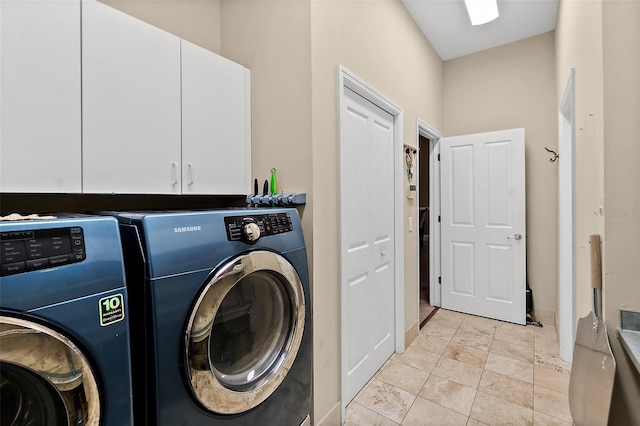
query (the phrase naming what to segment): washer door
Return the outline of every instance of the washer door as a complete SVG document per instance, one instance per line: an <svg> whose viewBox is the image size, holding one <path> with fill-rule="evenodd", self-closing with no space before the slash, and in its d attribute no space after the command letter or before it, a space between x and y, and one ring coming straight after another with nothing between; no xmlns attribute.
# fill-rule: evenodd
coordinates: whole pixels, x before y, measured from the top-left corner
<svg viewBox="0 0 640 426"><path fill-rule="evenodd" d="M100 401L96 379L86 358L68 338L49 328L26 320L0 315L0 392L1 398L0 425L98 425L100 416Z"/></svg>
<svg viewBox="0 0 640 426"><path fill-rule="evenodd" d="M219 270L204 287L189 317L185 340L188 373L193 393L202 405L211 411L222 414L232 414L244 412L258 405L272 394L284 379L293 363L301 343L305 320L305 305L303 288L300 279L293 266L280 255L266 251L256 251L236 258Z"/></svg>

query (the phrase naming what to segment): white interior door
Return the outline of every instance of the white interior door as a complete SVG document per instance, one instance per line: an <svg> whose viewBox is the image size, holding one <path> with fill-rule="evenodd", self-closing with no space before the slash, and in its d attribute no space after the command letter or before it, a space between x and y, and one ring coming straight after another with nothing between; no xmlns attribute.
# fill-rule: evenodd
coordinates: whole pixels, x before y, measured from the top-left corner
<svg viewBox="0 0 640 426"><path fill-rule="evenodd" d="M340 114L341 224L341 266L343 351L343 399L345 404L350 401L392 354L395 348L394 319L394 181L394 120L393 116L344 86L344 100Z"/></svg>
<svg viewBox="0 0 640 426"><path fill-rule="evenodd" d="M524 128L493 132L441 138L441 148L442 210L441 214L442 256L442 308L449 309L520 324L526 324L526 254Z"/></svg>

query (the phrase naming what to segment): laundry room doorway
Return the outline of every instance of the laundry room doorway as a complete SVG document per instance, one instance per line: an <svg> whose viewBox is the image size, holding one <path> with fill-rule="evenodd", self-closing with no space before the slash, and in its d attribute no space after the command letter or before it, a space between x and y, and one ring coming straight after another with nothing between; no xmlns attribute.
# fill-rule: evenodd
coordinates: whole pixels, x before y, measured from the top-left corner
<svg viewBox="0 0 640 426"><path fill-rule="evenodd" d="M428 183L420 165L418 179L421 185L429 185L429 216L429 248L429 304L447 309L520 324L526 324L525 294L526 280L526 234L524 128L446 137L418 119L416 140L420 148L418 163L429 162ZM422 287L423 258L418 264L418 288ZM423 200L419 200L419 209L426 207ZM418 239L417 250L426 250L421 246ZM428 146L424 139L430 140Z"/></svg>
<svg viewBox="0 0 640 426"><path fill-rule="evenodd" d="M440 295L438 281L440 265L440 252L439 233L440 229L438 219L440 208L440 201L438 149L438 143L442 134L418 118L417 124L418 166L418 231L418 282L418 298L419 302L418 313L419 325L421 329L436 311L440 303Z"/></svg>
<svg viewBox="0 0 640 426"><path fill-rule="evenodd" d="M404 262L403 215L404 211L403 178L402 110L346 69L338 67L339 90L340 240L341 333L342 395L342 415L346 406L395 351L404 352Z"/></svg>
<svg viewBox="0 0 640 426"><path fill-rule="evenodd" d="M420 308L419 313L420 329L424 326L435 310L430 301L430 292L429 261L430 257L429 242L429 218L430 214L429 197L429 161L421 161L419 165L418 217L419 231L419 275L420 279L419 294ZM419 139L419 152L429 153L429 140L420 134Z"/></svg>

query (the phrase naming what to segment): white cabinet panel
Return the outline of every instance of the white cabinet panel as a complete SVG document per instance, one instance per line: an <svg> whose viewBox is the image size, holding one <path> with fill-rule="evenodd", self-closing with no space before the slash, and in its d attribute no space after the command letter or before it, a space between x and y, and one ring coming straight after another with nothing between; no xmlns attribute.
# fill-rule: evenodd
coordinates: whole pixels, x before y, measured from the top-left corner
<svg viewBox="0 0 640 426"><path fill-rule="evenodd" d="M0 0L1 69L0 114L0 192L196 194L244 194L250 192L250 72L242 66L185 41L175 36L94 0Z"/></svg>
<svg viewBox="0 0 640 426"><path fill-rule="evenodd" d="M180 173L181 162L180 97L180 39L177 37L94 0L84 0L82 12L82 48L83 192L88 193L147 193L164 194L181 192Z"/></svg>
<svg viewBox="0 0 640 426"><path fill-rule="evenodd" d="M216 54L186 41L182 40L182 192L186 194L245 194L250 192L250 74L248 69Z"/></svg>
<svg viewBox="0 0 640 426"><path fill-rule="evenodd" d="M81 125L80 0L0 0L0 192L80 193L81 189Z"/></svg>

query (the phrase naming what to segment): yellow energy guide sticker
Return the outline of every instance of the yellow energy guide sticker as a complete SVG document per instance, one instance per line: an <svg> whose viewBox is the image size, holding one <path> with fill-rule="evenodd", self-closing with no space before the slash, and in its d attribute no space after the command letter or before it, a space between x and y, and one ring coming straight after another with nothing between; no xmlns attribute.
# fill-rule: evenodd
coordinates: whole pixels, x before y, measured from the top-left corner
<svg viewBox="0 0 640 426"><path fill-rule="evenodd" d="M107 326L125 319L124 298L122 294L116 294L100 299L99 301L100 323L101 326Z"/></svg>

